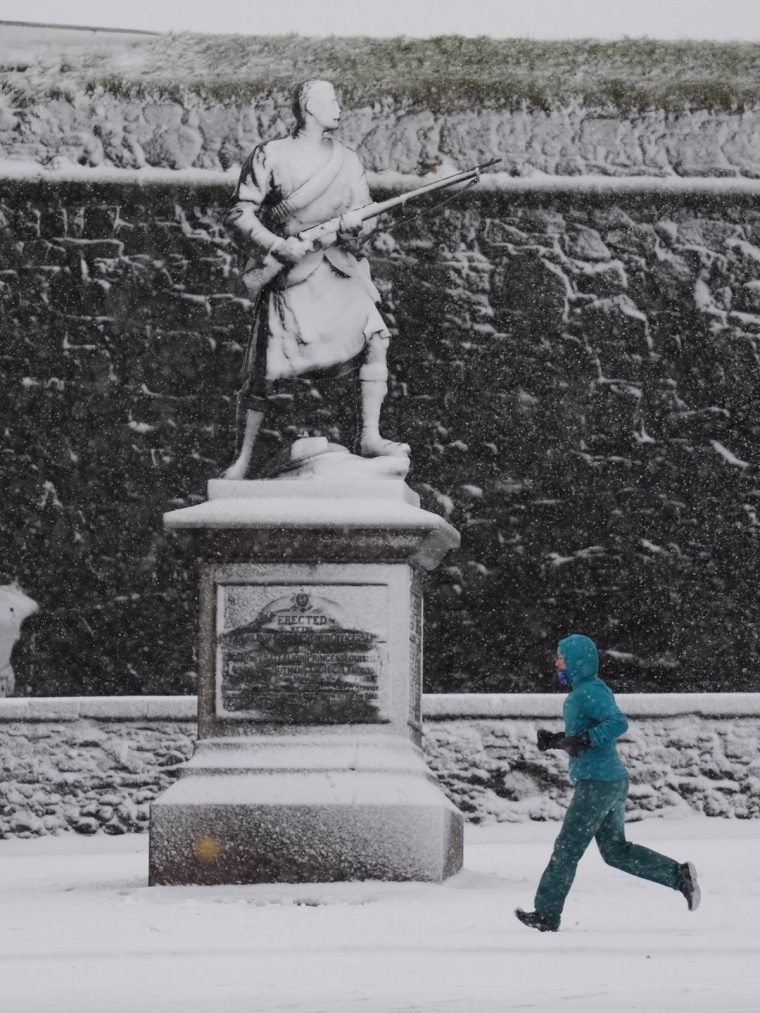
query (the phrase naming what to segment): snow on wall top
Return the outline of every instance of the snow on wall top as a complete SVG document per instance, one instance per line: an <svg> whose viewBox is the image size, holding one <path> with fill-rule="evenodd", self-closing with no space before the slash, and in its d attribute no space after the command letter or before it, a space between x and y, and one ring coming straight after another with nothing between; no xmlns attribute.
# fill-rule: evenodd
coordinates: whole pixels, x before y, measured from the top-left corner
<svg viewBox="0 0 760 1013"><path fill-rule="evenodd" d="M0 699L0 722L33 721L72 721L82 719L134 721L149 720L192 721L197 717L197 698L193 696L81 697L13 697Z"/></svg>
<svg viewBox="0 0 760 1013"><path fill-rule="evenodd" d="M503 193L508 195L564 193L582 196L666 195L687 197L707 194L722 197L760 197L760 179L743 176L661 176L647 175L607 176L599 174L551 175L537 171L529 175L516 177L505 172L493 171L485 174L473 188L481 192ZM140 168L119 168L112 165L88 166L74 163L65 158L57 157L44 165L28 160L0 158L0 182L29 181L58 184L81 183L97 186L110 184L140 187L215 187L232 190L237 182L239 166L224 170L196 168L173 169L145 165ZM404 192L421 185L421 177L414 173L386 170L367 174L372 192ZM448 169L424 175L425 183L444 177Z"/></svg>
<svg viewBox="0 0 760 1013"><path fill-rule="evenodd" d="M194 721L197 713L196 696L83 697L21 698L0 699L0 722L35 721L72 721L82 719L130 721L154 720L169 721ZM423 696L423 711L426 721L453 719L556 718L561 717L563 696L559 694L427 694ZM621 708L630 717L668 717L682 715L699 715L709 717L760 717L760 693L697 693L623 694L615 696Z"/></svg>
<svg viewBox="0 0 760 1013"><path fill-rule="evenodd" d="M490 718L553 718L561 716L564 694L429 694L424 697L423 713L426 720ZM683 715L699 715L707 717L752 716L760 715L760 693L661 693L618 693L616 699L623 712L629 717L667 717Z"/></svg>

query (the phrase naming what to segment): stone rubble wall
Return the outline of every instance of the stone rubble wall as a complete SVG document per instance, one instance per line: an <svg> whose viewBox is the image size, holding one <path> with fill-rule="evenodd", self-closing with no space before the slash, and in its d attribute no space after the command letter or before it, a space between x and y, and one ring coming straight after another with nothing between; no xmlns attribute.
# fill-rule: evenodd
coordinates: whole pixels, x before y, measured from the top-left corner
<svg viewBox="0 0 760 1013"><path fill-rule="evenodd" d="M752 192L659 190L582 192L554 186L472 192L436 214L376 235L367 249L392 335L386 433L412 445L411 481L427 507L443 514L462 532L463 546L429 579L426 606L426 684L430 690L527 690L548 685L555 639L569 629L585 629L602 644L606 673L618 690L757 690L760 655L755 589L760 555L760 212ZM26 624L13 660L18 693L187 693L194 688L195 573L191 545L162 531L161 512L203 500L206 482L229 462L234 442L235 390L253 307L240 285L236 255L219 222L230 191L220 185L6 179L0 183L0 429L4 437L0 465L5 498L0 583L17 581L41 608ZM339 409L350 402L348 389L301 382L283 390L262 434L261 453L272 452L303 428L349 442L353 430Z"/></svg>
<svg viewBox="0 0 760 1013"><path fill-rule="evenodd" d="M78 701L30 700L12 699L0 702L0 838L40 836L65 832L116 834L147 831L150 804L177 776L179 767L192 753L197 726L187 716L194 702L188 698L141 699L148 705L135 708L135 699L100 700L88 708L87 697ZM732 818L760 818L760 716L757 704L744 716L727 706L728 715L701 713L697 694L692 713L633 715L642 698L618 698L632 721L619 749L631 773L629 817L635 819L650 815L681 816L693 812ZM428 761L447 794L472 822L560 820L570 796L566 758L560 753L539 754L535 745L536 726L559 728L560 696L546 696L536 716L530 716L531 706L521 718L519 698L510 698L509 716L476 718L478 695L461 697L456 717L439 716L426 721L423 746ZM427 696L426 711L436 699Z"/></svg>
<svg viewBox="0 0 760 1013"><path fill-rule="evenodd" d="M195 733L195 723L122 723L82 720L64 724L54 723L0 725L0 767L3 771L3 785L0 789L0 837L55 834L67 831L90 834L100 831L111 834L148 830L149 804L175 779L177 766L190 757Z"/></svg>
<svg viewBox="0 0 760 1013"><path fill-rule="evenodd" d="M755 587L760 555L760 215L753 195L716 187L706 192L546 189L477 191L435 215L375 235L368 251L392 336L385 431L412 446L411 482L428 508L445 515L463 534L462 547L429 579L426 609L426 680L430 690L521 691L546 686L555 638L568 629L587 629L606 650L605 663L619 690L756 690L760 666ZM192 693L195 679L195 561L191 544L162 532L162 512L204 499L207 480L228 464L234 443L235 390L251 314L234 251L219 224L229 191L219 186L7 179L0 184L0 424L5 501L0 582L16 581L42 608L26 622L13 661L18 693ZM352 426L339 408L352 402L348 389L301 383L284 390L260 440L261 454L272 452L302 429L351 442Z"/></svg>
<svg viewBox="0 0 760 1013"><path fill-rule="evenodd" d="M505 172L519 176L541 173L561 175L593 174L613 175L746 176L760 179L760 109L749 106L733 113L690 108L679 111L653 108L634 113L587 108L574 100L552 109L490 107L433 112L408 102L386 102L346 109L340 130L344 143L357 150L369 171L416 172L419 165L449 164L460 168L499 157ZM81 94L22 106L14 105L12 95L0 93L0 152L5 159L32 161L46 166L57 161L89 166L225 169L242 163L255 145L286 134L293 123L288 94L266 93L254 102L213 102L190 93L181 101Z"/></svg>
<svg viewBox="0 0 760 1013"><path fill-rule="evenodd" d="M632 820L651 815L680 816L696 811L709 816L760 819L760 721L757 717L726 720L694 717L648 718L632 722L618 749L632 776L627 813ZM536 722L516 719L431 721L425 728L425 749L428 761L446 792L471 822L482 822L562 819L571 793L567 779L567 761L563 753L540 754L535 745ZM561 731L561 721L543 721L540 726Z"/></svg>

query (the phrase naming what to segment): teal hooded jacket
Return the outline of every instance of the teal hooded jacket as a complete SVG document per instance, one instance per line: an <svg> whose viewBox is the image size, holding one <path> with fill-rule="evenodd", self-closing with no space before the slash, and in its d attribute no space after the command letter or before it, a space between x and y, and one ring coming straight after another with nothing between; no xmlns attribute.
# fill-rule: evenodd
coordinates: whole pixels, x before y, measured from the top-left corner
<svg viewBox="0 0 760 1013"><path fill-rule="evenodd" d="M576 634L561 640L557 649L564 656L570 689L563 706L566 736L574 736L587 731L593 746L570 759L569 772L571 781L588 780L612 781L626 779L627 771L617 752L616 741L628 728L627 719L617 705L611 690L598 676L599 659L596 645L587 637Z"/></svg>

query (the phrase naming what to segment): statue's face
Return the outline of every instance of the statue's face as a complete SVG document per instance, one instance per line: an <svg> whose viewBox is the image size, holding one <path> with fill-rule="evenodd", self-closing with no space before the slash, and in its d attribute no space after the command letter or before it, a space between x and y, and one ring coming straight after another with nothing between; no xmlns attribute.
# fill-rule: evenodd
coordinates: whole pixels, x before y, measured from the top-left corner
<svg viewBox="0 0 760 1013"><path fill-rule="evenodd" d="M319 125L325 130L334 130L340 125L341 109L332 85L326 82L320 82L312 87L309 91L305 106L305 111L313 116Z"/></svg>

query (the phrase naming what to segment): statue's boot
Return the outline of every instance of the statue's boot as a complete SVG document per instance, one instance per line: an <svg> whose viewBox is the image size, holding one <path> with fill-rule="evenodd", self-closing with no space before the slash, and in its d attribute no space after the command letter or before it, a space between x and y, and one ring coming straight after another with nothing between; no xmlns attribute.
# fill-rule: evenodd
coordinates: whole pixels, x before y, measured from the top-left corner
<svg viewBox="0 0 760 1013"><path fill-rule="evenodd" d="M412 451L408 444L392 441L382 437L379 430L380 411L388 389L387 379L362 376L360 381L361 389L361 408L362 424L358 444L359 453L364 457L374 457L408 455Z"/></svg>

